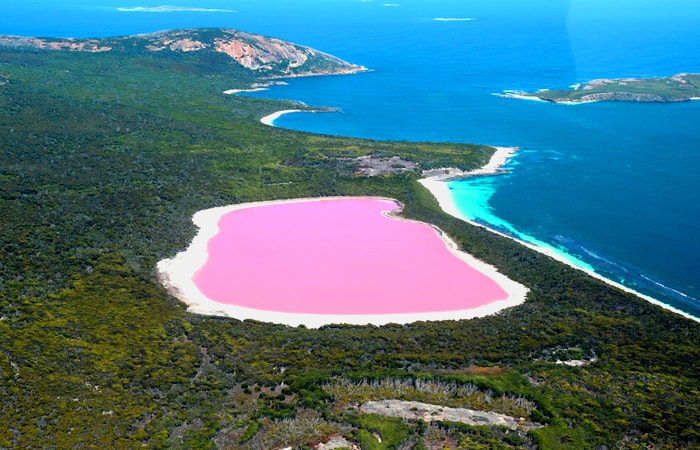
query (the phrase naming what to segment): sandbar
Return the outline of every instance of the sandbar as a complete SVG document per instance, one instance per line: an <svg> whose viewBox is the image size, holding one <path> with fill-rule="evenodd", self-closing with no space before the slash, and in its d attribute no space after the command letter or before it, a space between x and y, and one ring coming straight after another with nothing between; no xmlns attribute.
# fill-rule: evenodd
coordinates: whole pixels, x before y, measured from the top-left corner
<svg viewBox="0 0 700 450"><path fill-rule="evenodd" d="M456 280L458 288L440 285L432 291L421 291L420 283L404 292L396 288L410 283L421 275L413 272L402 278L402 272L431 267L433 271L424 276L440 280L441 270L451 273L444 263L432 261L432 255L419 253L413 256L399 255L399 262L392 262L380 251L366 255L367 267L363 273L362 264L353 263L352 275L341 277L340 283L332 292L321 295L322 301L297 296L296 288L285 290L286 283L299 277L297 264L288 265L270 279L265 269L243 274L245 268L236 269L245 281L260 276L260 298L231 304L215 301L202 291L203 267L220 247L209 247L209 243L220 234L219 223L227 217L233 220L245 220L244 216L227 215L234 211L263 213L263 206L305 204L312 202L324 202L328 204L355 199L384 202L388 218L381 219L391 228L378 240L392 241L396 234L396 214L401 208L394 200L379 198L332 197L261 202L214 208L198 212L193 217L193 222L201 229L188 248L173 258L160 261L157 268L160 280L172 294L188 305L188 310L194 313L232 317L242 320L248 319L314 328L333 323L381 325L391 323L406 323L429 320L452 320L473 318L493 314L500 310L523 303L529 289L503 276L496 269L459 250L456 244L439 230L424 223L402 220L410 223L411 241L418 247L426 232L444 243L449 252L460 259L457 264L474 272ZM280 301L299 302L273 310L263 294L269 290ZM252 265L257 257L264 258L264 267L274 267L276 263L266 254L247 253ZM459 293L464 299L451 299L443 301L441 289L447 289L452 293ZM344 255L352 249L353 241L338 249ZM274 243L282 255L287 254L278 246L287 245L289 239ZM237 240L244 244L252 242L254 236L250 235ZM390 264L396 264L385 273L373 273ZM258 234L275 237L273 230L261 230ZM330 265L336 262L326 253L323 261ZM330 276L320 272L315 280L327 280ZM479 299L481 289L486 289L488 298ZM399 252L413 246L404 244L397 246ZM418 301L409 299L407 292L419 296ZM314 236L300 236L299 239L313 241ZM326 301L337 298L341 300L338 304ZM326 312L321 314L313 312L313 307ZM371 228L360 232L366 234L373 232ZM305 278L314 280L312 273ZM311 247L308 252L319 251ZM292 219L284 224L291 226ZM314 271L324 269L315 266ZM360 313L352 313L354 308Z"/></svg>

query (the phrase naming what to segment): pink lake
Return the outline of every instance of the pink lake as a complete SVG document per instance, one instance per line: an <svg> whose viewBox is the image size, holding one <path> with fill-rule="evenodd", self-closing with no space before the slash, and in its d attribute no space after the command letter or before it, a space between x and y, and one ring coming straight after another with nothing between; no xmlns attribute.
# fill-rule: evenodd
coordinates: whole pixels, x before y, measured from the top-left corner
<svg viewBox="0 0 700 450"><path fill-rule="evenodd" d="M508 298L508 293L492 279L469 265L450 251L435 229L425 224L387 217L386 212L400 210L400 206L392 201L374 198L334 198L297 202L268 204L240 209L224 214L218 222L219 232L208 241L208 256L205 264L193 277L194 284L207 297L215 302L259 310L292 313L347 315L366 315L442 312L472 309Z"/></svg>

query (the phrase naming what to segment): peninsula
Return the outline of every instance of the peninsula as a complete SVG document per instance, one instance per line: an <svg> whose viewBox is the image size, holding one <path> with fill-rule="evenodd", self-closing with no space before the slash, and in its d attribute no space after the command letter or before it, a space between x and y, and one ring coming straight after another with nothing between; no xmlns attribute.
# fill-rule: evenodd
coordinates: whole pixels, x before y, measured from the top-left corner
<svg viewBox="0 0 700 450"><path fill-rule="evenodd" d="M504 97L540 100L556 103L581 103L603 101L645 102L658 102L662 103L687 101L700 99L700 74L682 73L668 77L652 78L598 79L572 86L570 90L549 90L545 89L532 93L516 91L509 91L500 95Z"/></svg>
<svg viewBox="0 0 700 450"><path fill-rule="evenodd" d="M332 55L304 46L295 44L279 39L231 29L215 28L181 29L129 36L106 38L90 38L86 39L25 37L0 35L0 48L32 51L65 51L98 53L111 52L132 55L145 55L163 58L176 58L187 64L215 72L237 74L242 70L249 72L258 78L267 79L320 75L347 74L366 71L365 67L349 63Z"/></svg>

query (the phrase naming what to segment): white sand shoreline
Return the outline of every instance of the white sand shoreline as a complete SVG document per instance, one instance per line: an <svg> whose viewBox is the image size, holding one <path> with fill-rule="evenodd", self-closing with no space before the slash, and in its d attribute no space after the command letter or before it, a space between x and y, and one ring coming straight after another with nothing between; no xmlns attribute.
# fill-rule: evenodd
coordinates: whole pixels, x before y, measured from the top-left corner
<svg viewBox="0 0 700 450"><path fill-rule="evenodd" d="M207 242L219 232L218 222L223 215L238 209L284 203L295 203L337 198L354 198L352 197L317 197L247 203L220 207L199 211L193 215L192 220L200 230L187 249L179 253L173 258L161 260L157 265L158 278L171 294L188 305L188 311L197 314L223 316L244 320L249 319L295 326L303 325L309 328L317 328L327 324L384 325L391 323L405 324L420 321L458 320L492 315L506 308L518 305L524 302L528 291L526 287L506 277L494 267L458 250L457 244L435 226L426 223L437 231L450 251L475 269L492 279L509 295L506 299L471 309L426 313L334 315L328 314L308 314L266 311L220 303L206 297L197 287L193 281L194 275L207 261ZM397 203L395 200L381 197L362 197ZM388 216L408 221L393 212Z"/></svg>
<svg viewBox="0 0 700 450"><path fill-rule="evenodd" d="M424 178L418 181L425 186L425 182L438 181L445 182L456 179L460 179L473 176L478 176L493 175L505 172L506 171L502 168L518 149L517 147L494 147L496 150L485 165L479 168L469 171L465 171L455 168L444 168L427 170L423 172Z"/></svg>
<svg viewBox="0 0 700 450"><path fill-rule="evenodd" d="M501 93L494 93L493 95L504 98L510 98L531 101L556 104L559 105L579 105L600 102L604 100L591 100L569 101L551 101L540 98L535 95L522 92L503 92Z"/></svg>
<svg viewBox="0 0 700 450"><path fill-rule="evenodd" d="M449 215L476 226L485 228L494 233L513 240L533 250L551 257L556 260L576 269L580 270L591 276L619 289L625 292L633 294L651 303L700 323L699 318L664 303L650 296L641 293L592 271L581 267L564 258L560 255L552 251L518 239L463 217L456 206L448 187L448 181L458 178L463 176L449 176L431 175L432 171L426 173L427 177L418 181L436 198L441 209ZM487 165L476 171L464 172L464 176L484 175L498 173L499 164L503 166L513 154L516 148L496 147L496 151ZM455 169L444 169L453 171Z"/></svg>
<svg viewBox="0 0 700 450"><path fill-rule="evenodd" d="M268 126L274 127L274 121L286 114L300 112L306 112L305 110L295 109L290 109L286 110L277 111L271 114L265 116L260 119L260 122ZM312 110L308 112L313 112Z"/></svg>
<svg viewBox="0 0 700 450"><path fill-rule="evenodd" d="M251 93L265 91L270 89L267 87L257 87L259 88L243 89L229 89L222 92L223 94L230 95L234 95L240 93Z"/></svg>

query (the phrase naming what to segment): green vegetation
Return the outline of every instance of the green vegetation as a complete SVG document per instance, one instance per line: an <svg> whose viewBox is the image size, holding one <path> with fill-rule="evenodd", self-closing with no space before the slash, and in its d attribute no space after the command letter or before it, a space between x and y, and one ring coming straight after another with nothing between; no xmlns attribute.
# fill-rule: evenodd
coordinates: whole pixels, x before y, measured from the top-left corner
<svg viewBox="0 0 700 450"><path fill-rule="evenodd" d="M363 449L374 450L386 450L395 449L409 438L410 428L401 419L395 418L389 418L374 414L367 414L357 417L357 424L359 428L356 432L355 436Z"/></svg>
<svg viewBox="0 0 700 450"><path fill-rule="evenodd" d="M485 162L492 150L486 146L376 141L313 135L262 126L257 119L289 104L220 94L223 90L249 82L227 72L202 71L173 57L106 53L51 53L2 50L0 58L0 104L0 404L0 448L281 448L286 445L307 448L337 433L371 448L424 448L439 445L455 448L602 448L700 448L700 325L615 289L518 244L443 214L430 194L417 183L418 172L366 178L355 174L351 158L370 154L380 157L400 156L425 168L447 166L474 168ZM195 233L190 217L197 210L236 202L320 195L378 195L396 198L405 204L404 215L438 225L466 250L532 289L526 303L495 316L465 321L421 322L407 325L367 326L332 325L316 330L190 314L155 280L155 262L185 248ZM346 406L374 395L509 411L517 407L547 427L528 432L442 423L429 425L358 414ZM561 354L596 361L580 368L554 364ZM366 389L353 395L354 385Z"/></svg>
<svg viewBox="0 0 700 450"><path fill-rule="evenodd" d="M553 102L619 101L646 102L669 102L686 101L700 97L700 74L679 74L670 77L658 78L644 78L638 79L634 78L605 80L595 80L584 84L577 89L569 90L544 90L523 95Z"/></svg>

